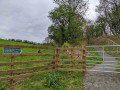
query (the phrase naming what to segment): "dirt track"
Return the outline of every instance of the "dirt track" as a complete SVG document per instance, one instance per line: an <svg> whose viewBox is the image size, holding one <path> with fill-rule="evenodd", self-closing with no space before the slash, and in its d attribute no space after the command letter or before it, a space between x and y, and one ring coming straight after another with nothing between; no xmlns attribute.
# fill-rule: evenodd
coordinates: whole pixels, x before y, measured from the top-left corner
<svg viewBox="0 0 120 90"><path fill-rule="evenodd" d="M113 73L109 73L103 72L105 73L101 72L92 72L88 71L84 78L84 84L85 90L120 90L120 74ZM91 69L96 70L101 70L103 69L98 69L97 67L101 67L103 65L98 65L94 67ZM103 60L108 61L116 61L116 59L112 59L114 58L110 59L106 58ZM115 69L104 69L106 71L115 71ZM105 52L105 57L112 57L112 56L106 53ZM114 63L108 62L104 64L110 64L117 65L117 63ZM108 66L114 68L116 67L114 66ZM97 47L96 49L98 51L99 51ZM98 54L102 55L102 53L100 53ZM101 64L103 64L102 62Z"/></svg>
<svg viewBox="0 0 120 90"><path fill-rule="evenodd" d="M88 72L85 76L84 80L84 84L85 90L120 90L120 74L110 73L95 72Z"/></svg>

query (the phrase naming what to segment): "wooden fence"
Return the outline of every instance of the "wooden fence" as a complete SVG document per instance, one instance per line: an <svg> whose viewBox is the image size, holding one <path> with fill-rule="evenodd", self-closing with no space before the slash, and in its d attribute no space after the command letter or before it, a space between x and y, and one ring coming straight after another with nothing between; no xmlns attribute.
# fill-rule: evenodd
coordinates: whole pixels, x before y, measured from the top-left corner
<svg viewBox="0 0 120 90"><path fill-rule="evenodd" d="M2 77L0 79L5 79L10 80L10 84L13 85L14 80L21 78L27 77L32 75L36 75L44 72L50 72L58 70L59 71L79 71L85 73L86 71L86 49L85 47L79 48L62 48L46 47L30 46L11 45L0 45L0 47L7 48L23 48L38 49L38 50L43 49L51 49L55 51L51 54L40 54L42 53L28 54L0 54L0 57L11 57L10 62L4 62L4 63L0 61L0 67L7 66L11 67L10 68L10 70L2 70L1 69L0 74L2 74L3 76L6 75L8 76ZM16 57L22 57L25 56L53 56L53 59L51 60L43 60L31 61L27 61L15 62L14 59ZM23 68L15 69L14 68L15 65L29 64L38 63L42 63L44 62L51 62L50 64L41 66L40 64L40 66L32 67ZM27 71L32 70L39 70L37 69L42 69L41 71L33 72L31 72L27 73ZM67 56L68 59L61 59L61 56ZM78 52L80 53L75 53L75 51ZM22 72L26 72L26 73L22 73ZM78 62L78 64L75 63ZM48 69L49 68L51 69Z"/></svg>

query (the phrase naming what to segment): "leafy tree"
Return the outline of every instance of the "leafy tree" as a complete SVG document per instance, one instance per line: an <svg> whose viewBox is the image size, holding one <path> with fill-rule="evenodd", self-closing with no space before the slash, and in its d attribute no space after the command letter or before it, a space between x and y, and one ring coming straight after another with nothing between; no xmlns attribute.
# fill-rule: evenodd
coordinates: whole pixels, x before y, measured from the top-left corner
<svg viewBox="0 0 120 90"><path fill-rule="evenodd" d="M113 35L117 35L120 34L120 28L119 30L120 26L120 1L118 0L100 0L100 4L97 6L96 11L97 12L99 13L99 18L98 16L97 24L100 24L104 26L102 27L105 35L107 35L107 32L105 30L106 27L109 27L111 32L112 32Z"/></svg>
<svg viewBox="0 0 120 90"><path fill-rule="evenodd" d="M92 32L94 32L93 27L94 29L94 25L87 25L86 28L86 33L85 34L88 45L90 43L90 39L93 38L94 33Z"/></svg>
<svg viewBox="0 0 120 90"><path fill-rule="evenodd" d="M97 25L93 24L90 22L89 24L89 21L87 27L86 25L85 37L87 41L88 44L90 44L90 39L93 38L99 37L103 35L103 27L102 29L103 25L104 24L99 24Z"/></svg>
<svg viewBox="0 0 120 90"><path fill-rule="evenodd" d="M113 8L111 16L111 21L112 27L110 28L114 29L114 30L116 34L120 34L120 7L118 6L115 8Z"/></svg>
<svg viewBox="0 0 120 90"><path fill-rule="evenodd" d="M61 46L62 45L66 42L71 43L80 43L77 41L80 41L82 36L82 31L83 33L82 28L84 20L85 21L82 15L86 12L87 8L87 2L86 2L82 0L54 0L54 2L59 6L53 9L55 10L53 10L49 13L49 17L53 23L48 29L49 37L54 40L57 44Z"/></svg>

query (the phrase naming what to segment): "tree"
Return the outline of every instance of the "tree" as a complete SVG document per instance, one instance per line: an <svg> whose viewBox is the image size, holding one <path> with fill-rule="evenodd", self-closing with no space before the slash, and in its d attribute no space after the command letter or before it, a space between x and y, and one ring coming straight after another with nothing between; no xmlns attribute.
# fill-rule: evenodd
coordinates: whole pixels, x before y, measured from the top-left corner
<svg viewBox="0 0 120 90"><path fill-rule="evenodd" d="M103 25L102 29L103 28L105 35L107 35L107 32L106 34L105 29L108 25L110 29L110 31L111 31L113 35L117 35L120 34L120 28L119 30L120 26L120 1L118 0L100 0L100 4L97 6L96 10L99 14L99 17L97 21L98 24L102 24Z"/></svg>
<svg viewBox="0 0 120 90"><path fill-rule="evenodd" d="M87 25L86 28L86 34L85 34L87 41L88 45L90 43L90 39L93 38L93 31L94 25Z"/></svg>
<svg viewBox="0 0 120 90"><path fill-rule="evenodd" d="M82 0L54 0L54 2L59 6L57 7L49 13L49 17L51 20L53 24L48 28L49 37L54 40L57 44L62 45L66 42L71 43L77 43L75 42L80 41L80 37L82 37L82 27L83 21L85 21L83 17L83 14L86 12L87 8L87 2L86 2Z"/></svg>

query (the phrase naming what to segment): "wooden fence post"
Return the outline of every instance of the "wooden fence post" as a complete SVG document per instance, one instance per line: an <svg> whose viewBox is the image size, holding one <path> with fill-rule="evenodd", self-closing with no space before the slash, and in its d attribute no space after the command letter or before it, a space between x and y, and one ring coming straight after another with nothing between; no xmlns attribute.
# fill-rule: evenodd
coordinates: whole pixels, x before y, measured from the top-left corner
<svg viewBox="0 0 120 90"><path fill-rule="evenodd" d="M82 60L83 64L82 62L83 66L83 70L85 70L85 71L82 72L85 74L86 74L86 48L84 45L82 48L82 55L83 53L82 58Z"/></svg>
<svg viewBox="0 0 120 90"><path fill-rule="evenodd" d="M73 60L73 49L71 49L71 54L70 59ZM73 63L71 60L70 64L72 65ZM71 66L71 70L72 68L74 66Z"/></svg>
<svg viewBox="0 0 120 90"><path fill-rule="evenodd" d="M59 62L58 62L60 59L60 51L61 50L57 49L57 69L58 67Z"/></svg>
<svg viewBox="0 0 120 90"><path fill-rule="evenodd" d="M11 63L12 63L10 67L11 72L10 75L11 76L15 75L13 74L14 64L14 56L11 56ZM10 81L10 85L12 86L13 89L13 79L11 79Z"/></svg>
<svg viewBox="0 0 120 90"><path fill-rule="evenodd" d="M57 62L58 52L57 54L58 50L57 52L58 49L55 49L54 52L55 56L54 59L55 61L54 65L56 66L54 68L56 71L57 67Z"/></svg>

